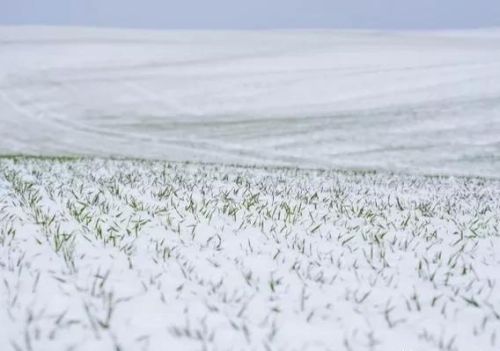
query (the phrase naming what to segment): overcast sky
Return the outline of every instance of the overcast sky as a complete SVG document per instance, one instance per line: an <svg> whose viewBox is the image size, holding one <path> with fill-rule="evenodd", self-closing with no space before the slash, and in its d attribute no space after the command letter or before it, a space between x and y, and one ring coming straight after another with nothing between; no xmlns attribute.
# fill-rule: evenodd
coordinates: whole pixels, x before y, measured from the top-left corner
<svg viewBox="0 0 500 351"><path fill-rule="evenodd" d="M500 27L500 0L0 0L0 24L33 24L163 28L202 29L332 28L418 29L496 27Z"/></svg>

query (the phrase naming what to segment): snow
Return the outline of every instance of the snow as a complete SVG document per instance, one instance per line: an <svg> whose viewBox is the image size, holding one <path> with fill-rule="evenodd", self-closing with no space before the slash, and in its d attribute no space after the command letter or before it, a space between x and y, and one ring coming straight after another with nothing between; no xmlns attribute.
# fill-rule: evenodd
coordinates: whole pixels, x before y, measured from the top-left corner
<svg viewBox="0 0 500 351"><path fill-rule="evenodd" d="M7 193L8 189L7 183L6 183L2 180L0 178L0 199L3 195L4 197Z"/></svg>
<svg viewBox="0 0 500 351"><path fill-rule="evenodd" d="M400 32L308 30L292 31L155 31L49 27L0 27L0 344L15 350L165 350L264 350L497 351L500 345L500 179L500 30ZM31 159L25 155L56 156ZM91 156L64 159L58 156Z"/></svg>
<svg viewBox="0 0 500 351"><path fill-rule="evenodd" d="M163 162L92 160L66 161L43 159L0 159L0 181L5 190L0 199L0 344L21 350L165 350L165 345L174 350L438 350L499 350L500 296L498 281L500 277L500 184L498 180L414 176L368 173L177 164Z"/></svg>
<svg viewBox="0 0 500 351"><path fill-rule="evenodd" d="M256 165L286 165L317 168L379 169L410 172L498 176L500 168L500 31L496 29L469 31L390 32L313 30L307 31L166 31L155 31L35 27L0 27L0 153L8 154L115 156L217 162Z"/></svg>

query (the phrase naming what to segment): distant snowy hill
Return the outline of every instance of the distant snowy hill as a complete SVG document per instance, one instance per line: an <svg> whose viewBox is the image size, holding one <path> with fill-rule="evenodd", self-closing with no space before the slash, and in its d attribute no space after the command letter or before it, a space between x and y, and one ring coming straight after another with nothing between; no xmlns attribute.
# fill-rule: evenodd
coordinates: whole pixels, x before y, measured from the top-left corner
<svg viewBox="0 0 500 351"><path fill-rule="evenodd" d="M499 29L449 32L293 31L252 31L224 32L155 31L35 27L2 27L0 31L0 154L87 155L121 156L250 164L292 165L305 167L385 169L399 171L497 176L500 172L500 33Z"/></svg>

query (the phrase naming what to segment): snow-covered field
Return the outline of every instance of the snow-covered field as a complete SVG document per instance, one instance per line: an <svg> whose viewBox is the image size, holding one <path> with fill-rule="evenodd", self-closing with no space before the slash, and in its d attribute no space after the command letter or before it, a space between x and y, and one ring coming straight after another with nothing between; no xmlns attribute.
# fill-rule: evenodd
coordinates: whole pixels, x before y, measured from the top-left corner
<svg viewBox="0 0 500 351"><path fill-rule="evenodd" d="M500 181L475 178L459 178L268 168L247 168L227 166L140 161L82 160L0 158L0 343L2 349L25 350L369 350L393 351L464 350L491 351L500 349Z"/></svg>
<svg viewBox="0 0 500 351"><path fill-rule="evenodd" d="M500 351L500 30L421 32L319 31L165 32L51 27L0 27L0 350L29 351L78 350L154 351L167 350L255 350ZM93 157L85 158L30 158L25 155ZM441 174L432 178L417 173Z"/></svg>
<svg viewBox="0 0 500 351"><path fill-rule="evenodd" d="M15 154L129 156L176 160L197 160L232 163L285 165L327 168L389 169L415 172L469 174L497 176L500 169L500 30L431 32L309 31L176 32L44 27L2 27L0 33L0 152Z"/></svg>

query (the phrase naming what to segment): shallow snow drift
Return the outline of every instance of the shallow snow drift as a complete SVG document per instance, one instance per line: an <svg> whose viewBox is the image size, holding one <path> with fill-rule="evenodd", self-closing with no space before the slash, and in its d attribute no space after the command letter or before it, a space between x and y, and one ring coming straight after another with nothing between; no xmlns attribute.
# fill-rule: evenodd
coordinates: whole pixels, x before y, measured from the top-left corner
<svg viewBox="0 0 500 351"><path fill-rule="evenodd" d="M497 351L500 347L500 182L489 180L269 169L249 169L220 166L182 165L159 162L87 161L63 162L24 159L0 160L0 345L17 350L234 350L398 350Z"/></svg>
<svg viewBox="0 0 500 351"><path fill-rule="evenodd" d="M395 33L359 31L166 32L70 28L0 28L0 153L112 155L183 160L223 161L233 163L291 165L310 167L343 167L497 175L500 169L500 30Z"/></svg>

